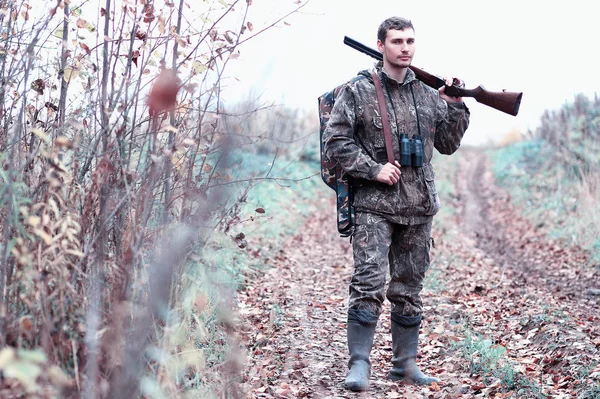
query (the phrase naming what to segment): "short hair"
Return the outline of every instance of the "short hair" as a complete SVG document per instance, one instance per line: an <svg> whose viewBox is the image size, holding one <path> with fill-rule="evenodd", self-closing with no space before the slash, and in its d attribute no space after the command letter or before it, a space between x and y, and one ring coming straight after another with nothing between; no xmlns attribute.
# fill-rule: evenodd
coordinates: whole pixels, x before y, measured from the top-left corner
<svg viewBox="0 0 600 399"><path fill-rule="evenodd" d="M408 28L412 29L414 32L414 27L411 20L406 19L401 17L390 17L381 23L378 29L377 38L384 44L387 34L390 29L401 30Z"/></svg>

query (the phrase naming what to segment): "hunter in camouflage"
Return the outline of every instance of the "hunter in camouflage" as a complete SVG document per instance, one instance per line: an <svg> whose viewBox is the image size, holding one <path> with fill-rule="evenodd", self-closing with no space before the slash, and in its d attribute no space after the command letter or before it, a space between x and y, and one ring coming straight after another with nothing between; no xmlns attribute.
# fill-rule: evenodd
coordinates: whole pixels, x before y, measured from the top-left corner
<svg viewBox="0 0 600 399"><path fill-rule="evenodd" d="M410 20L394 17L382 22L378 32L378 48L383 54L383 62L375 66L383 87L395 158L400 160L400 134L421 135L423 144L423 167L400 167L387 161L382 119L373 80L368 70L360 72L361 79L354 79L343 86L335 101L324 136L325 150L328 157L337 161L346 173L352 176L356 224L352 242L355 268L350 285L348 320L349 371L345 383L346 388L357 391L367 390L370 371L369 355L372 346L375 329L385 295L391 303L391 312L393 348L392 368L388 375L391 380L405 379L414 383L428 385L437 380L422 373L415 362L422 307L420 293L429 263L432 218L438 211L440 206L434 180L435 176L431 163L434 148L443 154L452 154L457 150L469 123L469 111L461 99L444 95L444 89L434 90L418 80L409 68L414 52L414 29ZM385 290L386 276L388 269L391 277L386 294Z"/></svg>

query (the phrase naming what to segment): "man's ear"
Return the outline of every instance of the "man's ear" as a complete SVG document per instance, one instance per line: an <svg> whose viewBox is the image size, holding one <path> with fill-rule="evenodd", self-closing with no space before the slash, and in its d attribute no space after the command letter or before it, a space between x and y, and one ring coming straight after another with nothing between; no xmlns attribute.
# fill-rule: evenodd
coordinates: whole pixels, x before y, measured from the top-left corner
<svg viewBox="0 0 600 399"><path fill-rule="evenodd" d="M379 51L383 53L384 47L384 45L378 38L377 42L377 46Z"/></svg>

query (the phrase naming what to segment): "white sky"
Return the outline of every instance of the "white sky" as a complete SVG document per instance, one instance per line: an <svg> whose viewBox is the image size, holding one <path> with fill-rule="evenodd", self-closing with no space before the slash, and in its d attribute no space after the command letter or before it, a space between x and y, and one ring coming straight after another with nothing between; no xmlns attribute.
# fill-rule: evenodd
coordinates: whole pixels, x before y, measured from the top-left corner
<svg viewBox="0 0 600 399"><path fill-rule="evenodd" d="M241 57L228 71L241 81L235 92L241 97L250 89L264 100L273 100L280 104L313 110L316 118L318 96L349 79L359 71L372 65L372 59L343 44L343 36L347 35L376 49L376 32L381 21L390 16L397 15L412 19L416 31L417 49L413 63L437 75L461 77L471 89L481 84L490 90L524 91L519 115L514 117L481 105L471 98L465 99L472 112L471 125L462 143L478 144L497 139L513 128L523 131L536 128L544 109L556 109L579 93L591 96L600 91L600 58L597 41L600 36L600 2L595 0L547 1L527 0L479 1L464 0L442 1L420 1L378 0L360 1L338 0L311 0L301 12L287 19L291 26L280 25L241 46ZM248 19L257 27L294 6L292 0L253 0Z"/></svg>

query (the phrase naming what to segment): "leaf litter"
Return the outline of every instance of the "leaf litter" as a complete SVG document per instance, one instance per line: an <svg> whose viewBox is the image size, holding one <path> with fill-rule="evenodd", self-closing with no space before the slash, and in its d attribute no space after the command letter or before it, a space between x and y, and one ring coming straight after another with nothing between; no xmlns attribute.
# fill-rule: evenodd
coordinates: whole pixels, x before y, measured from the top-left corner
<svg viewBox="0 0 600 399"><path fill-rule="evenodd" d="M379 322L371 357L372 364L371 389L364 393L348 392L341 386L347 369L346 322L348 284L352 273L351 247L347 239L339 238L335 231L335 205L332 198L318 198L320 211L310 216L297 235L288 238L276 257L267 261L270 267L249 273L240 294L240 333L246 352L246 362L241 384L249 398L516 398L541 397L566 398L600 398L600 297L588 294L599 280L598 267L585 267L591 257L585 251L548 238L543 229L522 217L519 208L511 204L509 190L495 185L484 155L464 149L459 156L456 171L449 176L456 190L455 194L442 199L443 205L454 210L451 217L434 219L435 248L431 250L432 265L423 295L424 307L418 362L423 370L441 379L439 383L425 388L385 379L391 364L391 342L388 301ZM248 243L259 257L264 240Z"/></svg>

